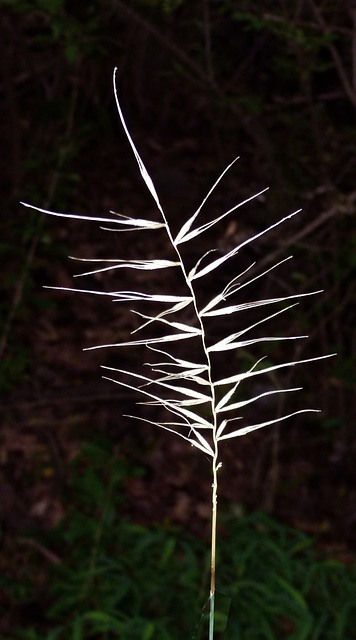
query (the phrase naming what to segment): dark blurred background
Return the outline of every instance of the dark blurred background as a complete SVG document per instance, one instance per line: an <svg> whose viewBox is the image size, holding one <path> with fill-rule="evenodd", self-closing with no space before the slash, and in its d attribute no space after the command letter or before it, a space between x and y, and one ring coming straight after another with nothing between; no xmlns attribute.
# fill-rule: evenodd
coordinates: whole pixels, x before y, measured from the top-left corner
<svg viewBox="0 0 356 640"><path fill-rule="evenodd" d="M264 198L237 211L213 241L223 251L299 207L304 211L260 243L252 257L264 263L294 254L293 264L257 286L254 296L290 295L324 288L324 294L305 300L289 318L272 327L276 333L308 333L311 339L291 350L296 360L336 352L338 356L288 373L288 384L304 386L304 405L323 409L318 418L298 420L233 442L224 453L227 459L221 478L222 509L264 510L280 521L319 536L324 545L336 545L343 555L353 554L356 519L355 444L354 430L356 370L355 366L356 165L356 3L352 0L259 0L106 0L68 1L62 0L0 1L0 130L1 134L0 291L0 394L1 400L0 515L2 538L1 571L18 584L40 564L40 587L48 580L47 564L57 564L58 555L35 536L52 530L72 508L73 461L88 442L141 470L126 477L124 514L144 525L175 524L204 539L209 534L210 466L173 437L129 422L122 414L134 411L132 394L101 380L100 363L123 367L133 355L113 350L81 352L84 347L123 340L130 326L126 308L91 296L49 292L42 285L73 287L72 274L79 270L66 256L95 257L155 257L163 247L135 243L133 234L106 234L94 223L51 218L20 206L20 199L49 210L104 216L111 209L128 215L157 216L150 194L146 191L118 120L112 88L112 68L118 67L118 92L130 131L154 181L169 219L178 226L194 211L222 169L239 154L240 158L223 180L211 202L211 217L267 186L271 188ZM4 588L7 630L10 624L14 596ZM90 287L105 289L105 277L98 277ZM113 287L125 288L125 275L121 273ZM21 613L25 626L32 614L23 606Z"/></svg>

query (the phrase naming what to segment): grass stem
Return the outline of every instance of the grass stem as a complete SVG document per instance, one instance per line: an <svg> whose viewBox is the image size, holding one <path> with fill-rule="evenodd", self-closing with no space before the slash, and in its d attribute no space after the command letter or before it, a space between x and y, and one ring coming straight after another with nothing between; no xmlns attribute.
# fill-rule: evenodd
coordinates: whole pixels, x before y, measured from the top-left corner
<svg viewBox="0 0 356 640"><path fill-rule="evenodd" d="M217 516L217 472L220 466L217 462L218 449L217 442L215 444L215 454L212 467L213 474L212 493L212 514L211 537L211 570L210 593L210 602L209 625L209 640L213 640L214 630L215 602L215 598L216 582L215 578L216 574L216 538Z"/></svg>

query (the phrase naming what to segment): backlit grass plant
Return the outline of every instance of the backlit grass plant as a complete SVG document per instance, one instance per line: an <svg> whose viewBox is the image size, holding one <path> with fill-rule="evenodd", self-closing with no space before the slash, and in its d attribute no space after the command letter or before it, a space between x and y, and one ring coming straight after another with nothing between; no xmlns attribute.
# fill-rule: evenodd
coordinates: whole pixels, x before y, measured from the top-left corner
<svg viewBox="0 0 356 640"><path fill-rule="evenodd" d="M287 361L282 364L264 364L264 358L257 359L247 370L230 371L231 353L239 354L256 344L301 339L307 336L290 336L258 335L261 325L288 311L297 304L294 300L317 292L239 302L239 292L285 262L288 258L257 274L254 263L221 284L223 267L246 246L298 213L294 212L222 254L216 254L214 247L208 251L200 247L200 254L192 260L194 252L185 250L191 242L196 247L201 236L244 204L261 195L262 191L206 222L200 222L203 206L235 159L220 175L196 211L173 230L177 223L172 224L162 207L153 182L138 152L126 125L117 94L115 69L114 76L114 90L120 120L137 162L142 177L155 202L161 217L160 221L132 217L113 212L109 218L52 212L27 204L36 210L52 215L94 221L110 226L108 230L165 233L171 247L171 257L163 256L150 259L141 256L134 259L119 258L104 260L91 260L105 265L85 272L82 276L123 269L170 272L178 272L183 290L171 289L172 278L167 276L168 289L163 282L161 292L131 290L102 292L78 289L83 292L111 296L113 300L137 305L133 311L142 323L132 332L144 336L117 343L107 344L100 347L145 347L149 350L151 363L144 363L149 370L149 374L134 370L104 367L117 377L109 379L140 394L143 404L155 407L157 418L151 419L146 415L130 416L159 427L184 439L211 460L212 484L211 567L209 605L209 640L213 640L214 632L218 472L221 466L220 443L279 422L297 414L316 410L303 408L270 419L253 422L243 421L245 408L268 396L294 392L301 388L271 388L250 397L241 398L240 389L241 383L257 376L266 376L269 383L273 371L320 358ZM264 307L268 310L262 318L245 321L246 311ZM226 358L228 375L220 375L222 357ZM208 277L213 278L213 286L209 289L204 283ZM236 317L235 329L231 333L231 316ZM142 312L142 303L146 304L148 311Z"/></svg>

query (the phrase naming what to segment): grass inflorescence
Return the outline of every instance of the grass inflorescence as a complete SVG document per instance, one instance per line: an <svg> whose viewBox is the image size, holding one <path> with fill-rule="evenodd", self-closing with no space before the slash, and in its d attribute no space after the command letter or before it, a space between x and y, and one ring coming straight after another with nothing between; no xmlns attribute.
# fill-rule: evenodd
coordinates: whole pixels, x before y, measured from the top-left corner
<svg viewBox="0 0 356 640"><path fill-rule="evenodd" d="M121 269L159 273L176 273L181 283L181 291L164 284L159 292L151 290L149 281L146 289L118 290L103 292L84 288L78 291L109 296L116 302L129 303L138 322L131 339L99 346L109 348L146 348L150 356L149 362L143 361L146 370L106 367L107 378L139 395L147 410L128 418L154 425L183 439L210 459L212 475L212 510L208 640L213 640L217 619L215 612L216 580L218 472L222 464L220 444L304 412L314 412L313 408L298 408L266 418L263 413L257 421L249 419L248 410L262 399L298 392L300 388L272 382L277 371L326 356L269 364L264 357L256 358L248 369L239 367L239 357L254 347L268 348L308 337L303 335L275 335L273 328L276 317L289 311L302 298L319 292L255 299L254 283L287 262L288 258L259 271L254 262L225 280L221 276L225 267L248 246L296 215L298 211L289 214L263 230L241 241L227 251L217 253L214 246L207 249L204 240L209 230L234 214L240 207L257 199L264 193L264 189L207 221L201 221L202 211L211 195L235 160L221 173L195 212L187 217L177 230L165 213L152 180L137 150L126 124L118 98L114 71L114 91L120 120L137 162L142 177L155 203L160 219L139 218L112 212L109 218L53 212L33 206L46 214L98 222L110 230L165 234L165 250L170 249L170 256L98 259L79 258L83 262L92 262L95 266L84 271L80 276L84 277L100 273L120 273ZM265 376L269 382L265 390L241 397L240 387L257 376ZM218 364L223 358L236 363L237 369L224 367L224 374ZM244 290L250 291L251 299L247 301L239 297ZM256 319L245 312L266 311ZM194 245L198 253L192 261L195 254L186 248ZM265 324L273 330L260 334ZM236 318L233 325L228 320ZM209 281L215 285L209 289Z"/></svg>

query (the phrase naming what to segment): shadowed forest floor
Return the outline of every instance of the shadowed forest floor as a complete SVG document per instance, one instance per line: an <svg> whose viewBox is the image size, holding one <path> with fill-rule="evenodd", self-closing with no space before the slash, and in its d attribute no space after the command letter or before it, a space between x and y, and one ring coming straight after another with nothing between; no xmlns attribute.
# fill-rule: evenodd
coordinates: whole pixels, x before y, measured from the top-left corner
<svg viewBox="0 0 356 640"><path fill-rule="evenodd" d="M222 253L299 207L304 212L236 258L220 276L227 281L254 260L262 267L294 254L290 265L270 274L245 295L258 299L325 289L324 293L305 300L272 330L278 335L310 335L302 346L277 347L267 355L277 362L338 352L337 358L294 368L276 383L304 387L298 403L321 410L320 414L303 414L281 424L222 445L219 495L222 537L225 517L261 511L316 538L317 549L348 565L355 563L356 491L354 417L356 379L355 366L355 120L354 60L356 11L350 2L344 12L320 1L241 3L220 2L151 1L97 3L35 2L3 2L1 18L0 133L3 143L0 178L2 202L0 217L0 510L1 544L0 569L5 584L0 587L1 633L8 633L19 620L24 627L40 614L21 584L27 580L45 591L53 567L62 564L61 542L51 543L51 531L76 509L75 486L86 474L73 463L84 446L103 442L114 459L125 465L124 500L114 507L116 521L126 518L146 526L179 527L208 543L210 532L211 481L209 460L180 439L123 416L138 412L133 393L102 379L100 365L124 368L135 364L133 353L112 349L82 351L89 346L127 340L131 328L127 307L96 296L47 290L44 286L123 290L132 284L124 271L75 280L72 276L83 267L67 257L154 258L168 251L166 240L101 231L98 224L42 216L19 205L21 199L40 207L86 215L106 216L109 211L154 219L159 215L141 180L118 121L111 85L112 68L118 64L119 90L130 131L151 174L169 220L178 229L198 205L221 171L238 153L241 157L205 206L201 216L209 220L269 185L272 190L202 237L202 242ZM175 282L137 273L135 286L175 290ZM247 417L254 421L282 412L285 407L261 402L258 415L252 412ZM247 350L240 361L220 361L219 368L246 366L256 354ZM253 394L265 391L257 383L249 389ZM209 282L205 295L220 283ZM194 260L196 251L193 242L189 259Z"/></svg>

